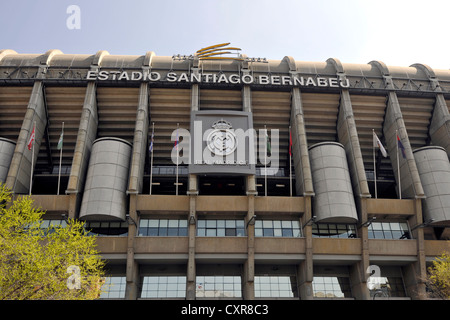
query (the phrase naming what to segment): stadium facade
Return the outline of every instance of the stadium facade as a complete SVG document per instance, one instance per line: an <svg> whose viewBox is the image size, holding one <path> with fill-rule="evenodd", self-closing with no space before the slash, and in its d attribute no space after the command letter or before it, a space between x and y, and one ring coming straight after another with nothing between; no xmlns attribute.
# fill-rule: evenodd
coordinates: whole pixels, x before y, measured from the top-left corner
<svg viewBox="0 0 450 320"><path fill-rule="evenodd" d="M57 49L41 54L21 54L11 50L0 50L0 179L17 195L30 193L50 224L64 224L67 217L86 220L86 227L98 236L98 248L108 263L108 282L114 284L102 298L137 299L373 299L424 299L426 295L426 269L434 258L450 248L450 114L450 70L434 70L423 64L401 67L386 66L381 60L363 64L347 64L335 59L319 62L296 61L290 56L277 61L239 55L233 59L208 59L193 55L157 56L153 51L140 56L112 55L103 50L93 54L64 54ZM62 149L57 145L63 132ZM28 148L32 131L35 139Z"/></svg>

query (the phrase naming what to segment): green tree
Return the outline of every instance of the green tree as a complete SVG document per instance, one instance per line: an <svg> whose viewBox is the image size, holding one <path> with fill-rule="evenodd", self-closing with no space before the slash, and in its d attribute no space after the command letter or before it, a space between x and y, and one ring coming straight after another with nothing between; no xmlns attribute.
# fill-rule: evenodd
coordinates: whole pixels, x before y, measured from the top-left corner
<svg viewBox="0 0 450 320"><path fill-rule="evenodd" d="M446 252L439 257L433 260L433 265L428 268L428 274L427 285L431 292L431 296L443 299L450 299L450 254Z"/></svg>
<svg viewBox="0 0 450 320"><path fill-rule="evenodd" d="M0 299L95 299L99 297L103 281L105 263L96 250L96 238L88 235L81 221L70 219L66 226L52 226L48 228L42 228L42 217L45 212L35 208L32 199L27 196L20 196L12 201L11 193L4 185L0 183Z"/></svg>

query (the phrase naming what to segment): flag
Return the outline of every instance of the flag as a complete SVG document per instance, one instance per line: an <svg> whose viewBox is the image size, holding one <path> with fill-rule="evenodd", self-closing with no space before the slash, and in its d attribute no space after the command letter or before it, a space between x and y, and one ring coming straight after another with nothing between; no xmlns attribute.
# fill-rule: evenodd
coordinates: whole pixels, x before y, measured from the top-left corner
<svg viewBox="0 0 450 320"><path fill-rule="evenodd" d="M386 150L379 139L375 132L373 130L373 147L379 147L380 150L383 156L383 157L387 157L387 154Z"/></svg>
<svg viewBox="0 0 450 320"><path fill-rule="evenodd" d="M292 134L290 129L289 131L289 136L290 134L289 140L290 138L289 143L289 155L292 156Z"/></svg>
<svg viewBox="0 0 450 320"><path fill-rule="evenodd" d="M397 140L399 149L401 149L401 152L404 159L406 159L406 156L405 149L397 133Z"/></svg>
<svg viewBox="0 0 450 320"><path fill-rule="evenodd" d="M33 126L33 129L28 142L28 150L31 150L35 139L35 126Z"/></svg>
<svg viewBox="0 0 450 320"><path fill-rule="evenodd" d="M266 145L267 149L267 153L271 153L271 146L269 137L267 133L267 129L266 132L266 137L267 147Z"/></svg>
<svg viewBox="0 0 450 320"><path fill-rule="evenodd" d="M149 148L149 152L152 153L153 151L154 136L154 132L152 132L151 140Z"/></svg>
<svg viewBox="0 0 450 320"><path fill-rule="evenodd" d="M57 145L57 150L61 150L63 146L63 133L62 131Z"/></svg>

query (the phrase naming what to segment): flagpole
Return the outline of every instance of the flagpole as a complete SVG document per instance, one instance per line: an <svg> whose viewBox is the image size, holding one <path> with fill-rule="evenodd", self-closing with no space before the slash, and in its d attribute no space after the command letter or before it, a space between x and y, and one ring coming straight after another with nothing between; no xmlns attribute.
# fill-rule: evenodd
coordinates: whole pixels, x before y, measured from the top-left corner
<svg viewBox="0 0 450 320"><path fill-rule="evenodd" d="M176 152L177 157L176 160L176 195L178 195L178 159L179 155L178 148L179 141L178 140L178 133L179 123L177 123L177 129Z"/></svg>
<svg viewBox="0 0 450 320"><path fill-rule="evenodd" d="M291 126L289 126L289 170L290 168L289 172L290 176L289 175L290 181L290 197L292 197L292 145Z"/></svg>
<svg viewBox="0 0 450 320"><path fill-rule="evenodd" d="M150 178L150 186L149 190L150 190L149 194L152 195L152 182L153 164L153 152L154 144L153 146L154 130L154 121L152 124L152 128L151 145L151 149L150 153L151 159Z"/></svg>
<svg viewBox="0 0 450 320"><path fill-rule="evenodd" d="M398 141L399 137L398 134L398 130L396 130L396 135L395 140L396 138L397 152L397 161L398 179L399 197L399 199L402 199L401 180L400 172L399 155L399 145Z"/></svg>
<svg viewBox="0 0 450 320"><path fill-rule="evenodd" d="M34 169L34 143L35 137L33 137L32 144L32 150L31 167L30 183L29 190L29 195L31 195L32 186L32 182ZM33 133L35 134L36 121L34 121L32 135Z"/></svg>
<svg viewBox="0 0 450 320"><path fill-rule="evenodd" d="M267 154L268 150L267 146L268 136L267 132L266 125L264 126L265 130L265 196L267 196Z"/></svg>
<svg viewBox="0 0 450 320"><path fill-rule="evenodd" d="M62 145L61 143L60 153L59 166L58 180L58 184L57 195L59 195L60 191L60 181L61 175L62 157L63 143L61 140ZM62 122L62 132L60 138L60 139L63 138L64 130L64 122ZM58 145L60 142L60 141L59 142L58 140Z"/></svg>
<svg viewBox="0 0 450 320"><path fill-rule="evenodd" d="M372 142L373 148L373 157L374 173L374 177L375 195L376 200L377 198L377 187L376 170L376 166L375 149L375 133L373 128L373 144Z"/></svg>

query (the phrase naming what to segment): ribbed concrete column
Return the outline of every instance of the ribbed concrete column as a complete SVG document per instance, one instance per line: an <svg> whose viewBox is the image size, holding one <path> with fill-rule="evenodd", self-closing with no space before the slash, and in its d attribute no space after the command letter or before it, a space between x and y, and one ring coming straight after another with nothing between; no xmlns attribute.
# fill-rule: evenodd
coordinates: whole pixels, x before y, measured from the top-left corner
<svg viewBox="0 0 450 320"><path fill-rule="evenodd" d="M403 159L402 155L400 155L400 164L401 186L402 198L407 198L424 197L424 193L420 178L410 144L406 128L401 112L400 106L395 92L390 91L388 95L388 99L383 130L389 155L397 184L398 187L399 183L398 179L397 150L397 141L396 132L397 132L405 149L406 159Z"/></svg>
<svg viewBox="0 0 450 320"><path fill-rule="evenodd" d="M186 300L196 300L196 262L195 258L196 246L196 221L197 223L196 205L198 193L198 178L196 174L189 174L188 185L189 206L188 227L188 254L187 271L186 294ZM191 111L199 111L199 85L194 83L191 87ZM194 57L192 72L198 75L199 71L199 61L198 57Z"/></svg>
<svg viewBox="0 0 450 320"><path fill-rule="evenodd" d="M424 193L414 158L400 107L395 90L392 78L386 65L380 61L371 61L370 64L378 68L382 75L385 84L385 88L389 90L387 106L385 116L385 120L383 126L383 131L389 155L397 184L399 186L398 176L397 155L397 144L396 129L405 149L406 159L401 156L400 161L401 184L402 194L402 198L424 198Z"/></svg>
<svg viewBox="0 0 450 320"><path fill-rule="evenodd" d="M436 92L435 103L431 123L429 129L429 135L431 139L432 144L443 147L446 151L448 156L450 157L450 113L444 96L442 92L443 92L438 80L437 79L433 69L427 65L423 64L414 64L410 66L420 69L427 75L430 82L431 89Z"/></svg>
<svg viewBox="0 0 450 320"><path fill-rule="evenodd" d="M248 209L246 218L247 232L247 259L244 264L243 285L243 298L246 300L254 300L254 280L255 258L254 244L255 240L254 221L254 214L255 216L254 207L255 195L257 195L256 184L256 175L250 175L246 177L246 191L248 203ZM252 112L252 108L251 89L249 85L244 85L242 89L242 98L243 104L242 109L246 112ZM247 61L243 61L241 71L243 75L250 74L249 66ZM252 224L247 223L253 218Z"/></svg>
<svg viewBox="0 0 450 320"><path fill-rule="evenodd" d="M38 155L47 122L44 98L44 86L42 81L35 81L23 123L18 138L6 181L6 186L15 193L21 194L25 194L29 193L32 157L32 150L28 150L27 146L35 121L36 123L34 149L34 157L33 162L35 166Z"/></svg>
<svg viewBox="0 0 450 320"><path fill-rule="evenodd" d="M128 221L129 225L128 227L127 250L126 273L126 281L125 300L137 300L139 292L139 284L140 280L139 271L139 266L138 262L134 259L135 247L135 242L137 231L138 217L136 208L137 206L137 194L130 194L129 211L130 218Z"/></svg>
<svg viewBox="0 0 450 320"><path fill-rule="evenodd" d="M76 213L78 210L80 196L83 189L91 151L94 140L96 139L98 123L96 92L96 86L94 82L88 82L86 93L81 115L80 122L74 154L68 185L66 193L71 195L73 199L71 207L73 208L69 214L71 218L76 218Z"/></svg>
<svg viewBox="0 0 450 320"><path fill-rule="evenodd" d="M149 99L148 88L148 84L144 82L140 85L139 100L137 111L132 154L130 175L129 180L128 193L142 193L144 170L146 154L148 151L147 145L147 140L149 129L149 112L148 103Z"/></svg>
<svg viewBox="0 0 450 320"><path fill-rule="evenodd" d="M313 252L312 225L310 224L306 225L310 220L312 216L312 197L306 196L304 199L304 214L301 221L303 228L303 235L305 238L305 260L301 262L298 268L297 277L299 296L301 300L313 300L313 291L312 287L313 277Z"/></svg>
<svg viewBox="0 0 450 320"><path fill-rule="evenodd" d="M448 156L450 157L450 115L443 93L436 94L436 98L431 124L429 130L429 135L433 144L443 147L446 151Z"/></svg>
<svg viewBox="0 0 450 320"><path fill-rule="evenodd" d="M368 185L358 136L350 95L348 89L343 88L341 92L338 121L337 125L338 139L340 143L344 146L346 152L354 194L358 197L371 197ZM346 77L345 72L341 63L338 59L328 59L327 62L332 63L336 69L337 75L340 81L345 81Z"/></svg>
<svg viewBox="0 0 450 320"><path fill-rule="evenodd" d="M301 98L301 94L299 88L292 88L291 115L292 145L293 159L295 170L296 191L298 195L309 196L313 196L314 193L310 163L307 141L303 111Z"/></svg>

